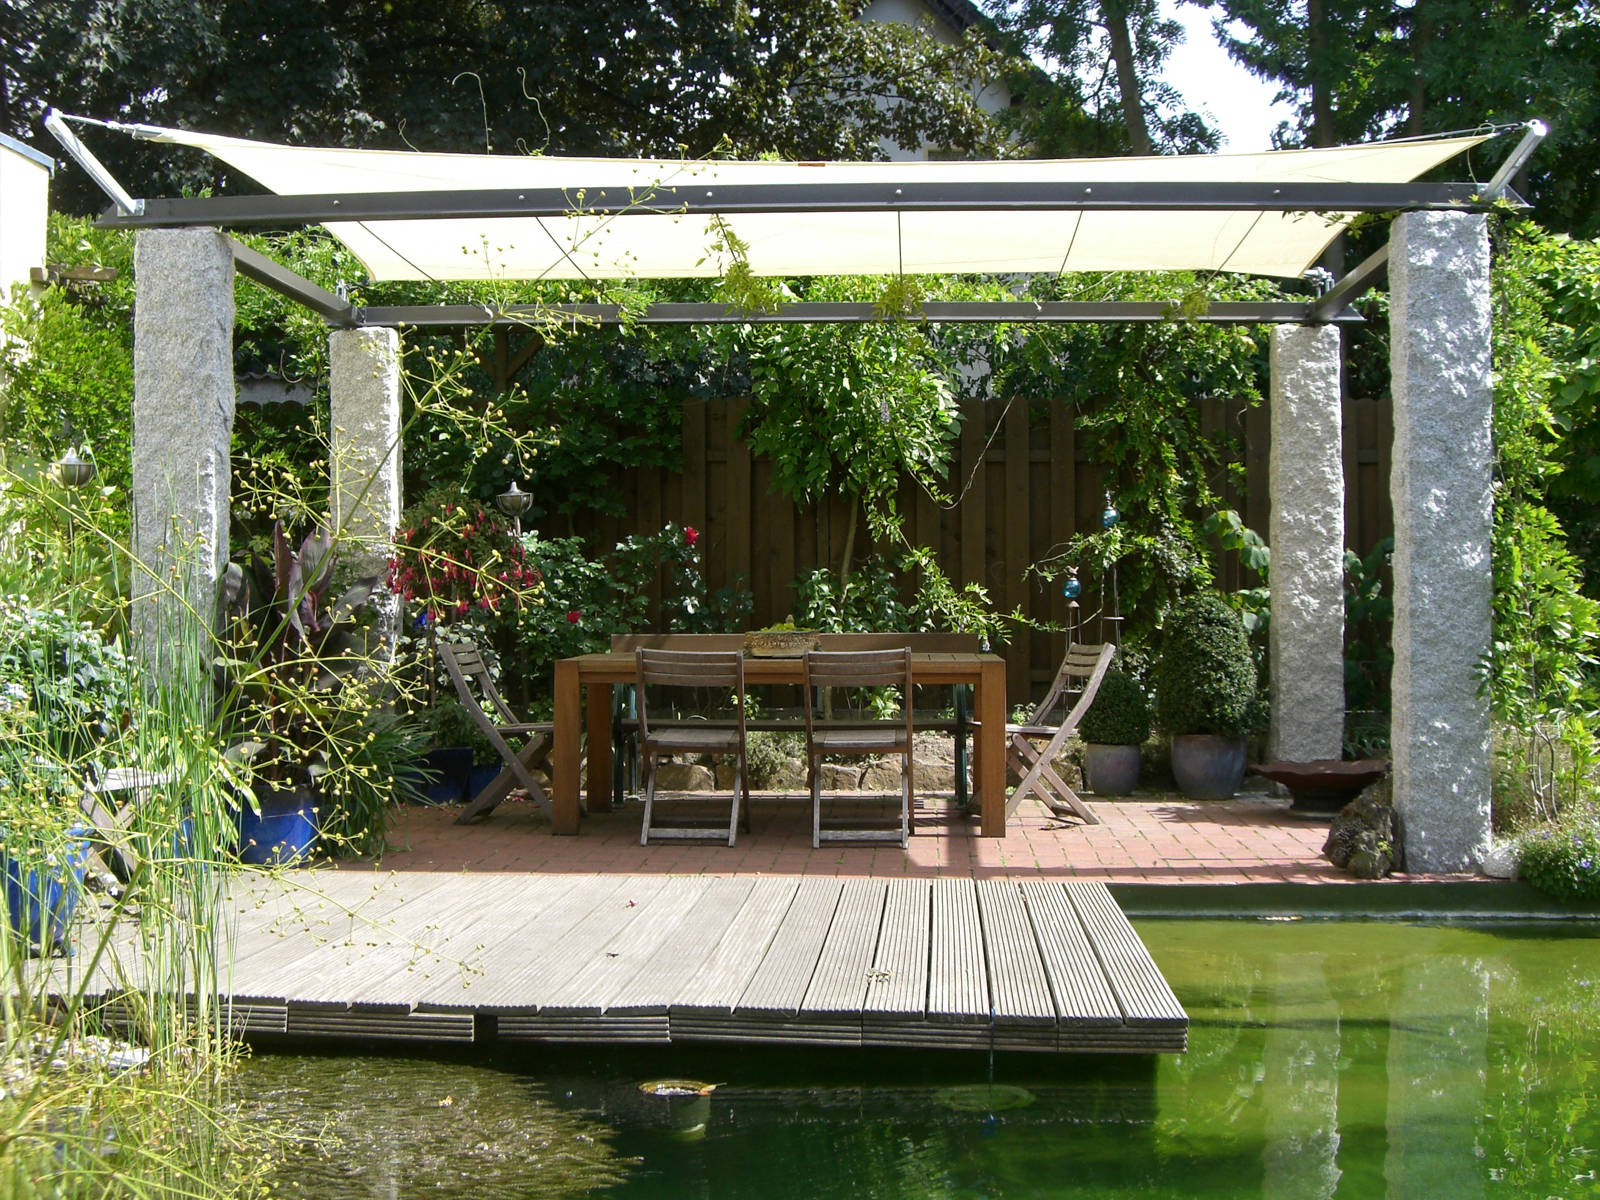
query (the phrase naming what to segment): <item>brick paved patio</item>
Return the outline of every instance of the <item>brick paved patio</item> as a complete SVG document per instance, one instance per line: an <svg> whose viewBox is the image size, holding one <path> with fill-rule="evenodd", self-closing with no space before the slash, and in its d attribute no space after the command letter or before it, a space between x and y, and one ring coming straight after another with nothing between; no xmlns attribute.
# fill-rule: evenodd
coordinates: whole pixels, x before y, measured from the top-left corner
<svg viewBox="0 0 1600 1200"><path fill-rule="evenodd" d="M910 847L829 845L811 850L809 806L802 795L788 802L757 801L751 831L739 834L738 845L679 843L639 846L640 806L633 801L619 811L585 817L580 836L555 838L538 808L514 798L477 825L455 826L456 809L406 808L392 827L393 850L380 861L382 870L461 870L469 872L747 874L871 876L1002 875L1064 876L1128 883L1346 882L1351 879L1319 856L1329 825L1289 815L1287 799L1245 794L1228 801L1191 801L1173 795L1151 795L1115 801L1090 801L1104 824L1088 826L1055 818L1036 801L1024 800L1002 839L980 839L975 820L938 801L919 813Z"/></svg>

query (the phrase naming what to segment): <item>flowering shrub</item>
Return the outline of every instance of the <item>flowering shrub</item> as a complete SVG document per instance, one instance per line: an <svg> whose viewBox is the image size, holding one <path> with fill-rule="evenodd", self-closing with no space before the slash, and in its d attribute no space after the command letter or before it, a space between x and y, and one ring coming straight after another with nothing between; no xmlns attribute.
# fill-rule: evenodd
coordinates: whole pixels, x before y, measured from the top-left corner
<svg viewBox="0 0 1600 1200"><path fill-rule="evenodd" d="M611 633L646 631L705 632L739 628L747 619L753 603L748 590L722 589L709 593L701 568L698 530L669 522L657 534L627 537L608 554L595 556L580 538L544 538L532 533L524 538L529 564L541 576L543 604L523 605L515 614L517 654L525 667L607 647ZM659 578L660 610L652 612L651 594Z"/></svg>
<svg viewBox="0 0 1600 1200"><path fill-rule="evenodd" d="M396 550L389 564L389 587L418 608L426 623L448 623L476 609L498 614L541 586L540 571L529 565L525 551L504 519L475 502L464 502L448 493L433 492L408 510L396 537Z"/></svg>
<svg viewBox="0 0 1600 1200"><path fill-rule="evenodd" d="M26 703L45 746L54 757L67 762L85 759L122 727L131 705L132 666L117 640L108 640L91 625L71 618L61 608L41 608L18 596L0 597L0 683L7 695Z"/></svg>
<svg viewBox="0 0 1600 1200"><path fill-rule="evenodd" d="M1540 827L1524 836L1519 844L1519 873L1524 880L1555 898L1567 901L1600 901L1600 813L1591 807L1566 813L1558 822Z"/></svg>

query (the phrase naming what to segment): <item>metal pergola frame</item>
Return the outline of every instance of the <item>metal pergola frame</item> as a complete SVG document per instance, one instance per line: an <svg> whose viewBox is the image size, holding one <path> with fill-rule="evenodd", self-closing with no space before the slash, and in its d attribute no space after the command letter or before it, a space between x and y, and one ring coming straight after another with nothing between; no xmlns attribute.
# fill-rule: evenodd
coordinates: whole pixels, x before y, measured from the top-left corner
<svg viewBox="0 0 1600 1200"><path fill-rule="evenodd" d="M1488 183L1244 183L1078 182L1068 186L1027 182L684 185L593 189L478 189L405 192L133 199L52 110L45 124L114 201L96 224L107 228L272 227L427 219L567 218L579 213L596 216L854 212L1171 211L1386 213L1405 211L1485 211L1506 203L1526 208L1509 183L1548 132L1542 121L1529 122L1523 137ZM713 302L661 302L633 312L607 304L357 306L231 238L238 272L317 313L333 328L402 326L427 329L533 325L556 317L577 325L778 323L785 324L843 324L895 320L983 323L1151 323L1176 319L1176 305L1144 302L929 302L913 313L887 315L869 303L794 303L758 313ZM1357 324L1364 319L1348 306L1387 272L1387 246L1308 301L1218 302L1181 320L1212 324Z"/></svg>

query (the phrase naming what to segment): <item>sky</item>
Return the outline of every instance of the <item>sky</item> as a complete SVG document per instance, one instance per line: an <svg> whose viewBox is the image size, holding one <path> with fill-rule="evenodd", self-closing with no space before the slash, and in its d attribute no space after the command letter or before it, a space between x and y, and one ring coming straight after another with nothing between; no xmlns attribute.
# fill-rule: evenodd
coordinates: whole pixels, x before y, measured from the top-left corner
<svg viewBox="0 0 1600 1200"><path fill-rule="evenodd" d="M1211 17L1205 10L1180 4L1175 0L1160 0L1163 13L1181 22L1186 30L1185 43L1174 50L1164 75L1167 81L1179 90L1191 106L1212 116L1224 135L1224 152L1242 153L1270 149L1270 134L1277 124L1291 115L1287 105L1271 103L1276 87L1258 80L1232 61L1216 41L1210 27Z"/></svg>

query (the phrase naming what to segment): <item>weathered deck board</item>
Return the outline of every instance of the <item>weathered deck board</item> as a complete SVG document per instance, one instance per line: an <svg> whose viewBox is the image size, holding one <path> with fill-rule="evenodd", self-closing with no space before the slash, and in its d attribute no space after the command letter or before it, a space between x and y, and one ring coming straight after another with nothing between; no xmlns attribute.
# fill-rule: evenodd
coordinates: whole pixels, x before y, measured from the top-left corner
<svg viewBox="0 0 1600 1200"><path fill-rule="evenodd" d="M756 880L744 905L703 965L695 972L669 1008L674 1020L728 1018L766 957L772 942L799 890L800 880L795 878L764 878Z"/></svg>
<svg viewBox="0 0 1600 1200"><path fill-rule="evenodd" d="M290 879L235 881L224 919L237 924L231 971L231 1026L247 1035L459 1043L488 1039L618 1043L700 1041L1131 1053L1183 1051L1188 1018L1104 885L1079 881L471 874L380 875L347 871L295 872ZM116 1021L133 1022L137 1006L107 979L108 1011Z"/></svg>
<svg viewBox="0 0 1600 1200"><path fill-rule="evenodd" d="M638 972L614 992L605 1009L607 1017L666 1015L675 999L682 996L713 956L736 921L747 910L756 881L750 878L725 877L709 879L701 897L685 914L676 931L663 938Z"/></svg>
<svg viewBox="0 0 1600 1200"><path fill-rule="evenodd" d="M1125 1024L1130 1027L1187 1028L1187 1016L1132 927L1103 886L1077 881L1064 883L1065 890L1084 922L1111 987L1122 1009Z"/></svg>
<svg viewBox="0 0 1600 1200"><path fill-rule="evenodd" d="M735 1012L745 1018L786 1019L795 1015L801 1006L830 927L843 885L837 878L802 878L798 890L757 971L735 1005Z"/></svg>
<svg viewBox="0 0 1600 1200"><path fill-rule="evenodd" d="M1022 893L1026 902L1055 1001L1060 1028L1097 1028L1120 1025L1123 1015L1075 907L1070 903L1060 883L1032 880L1022 882Z"/></svg>

